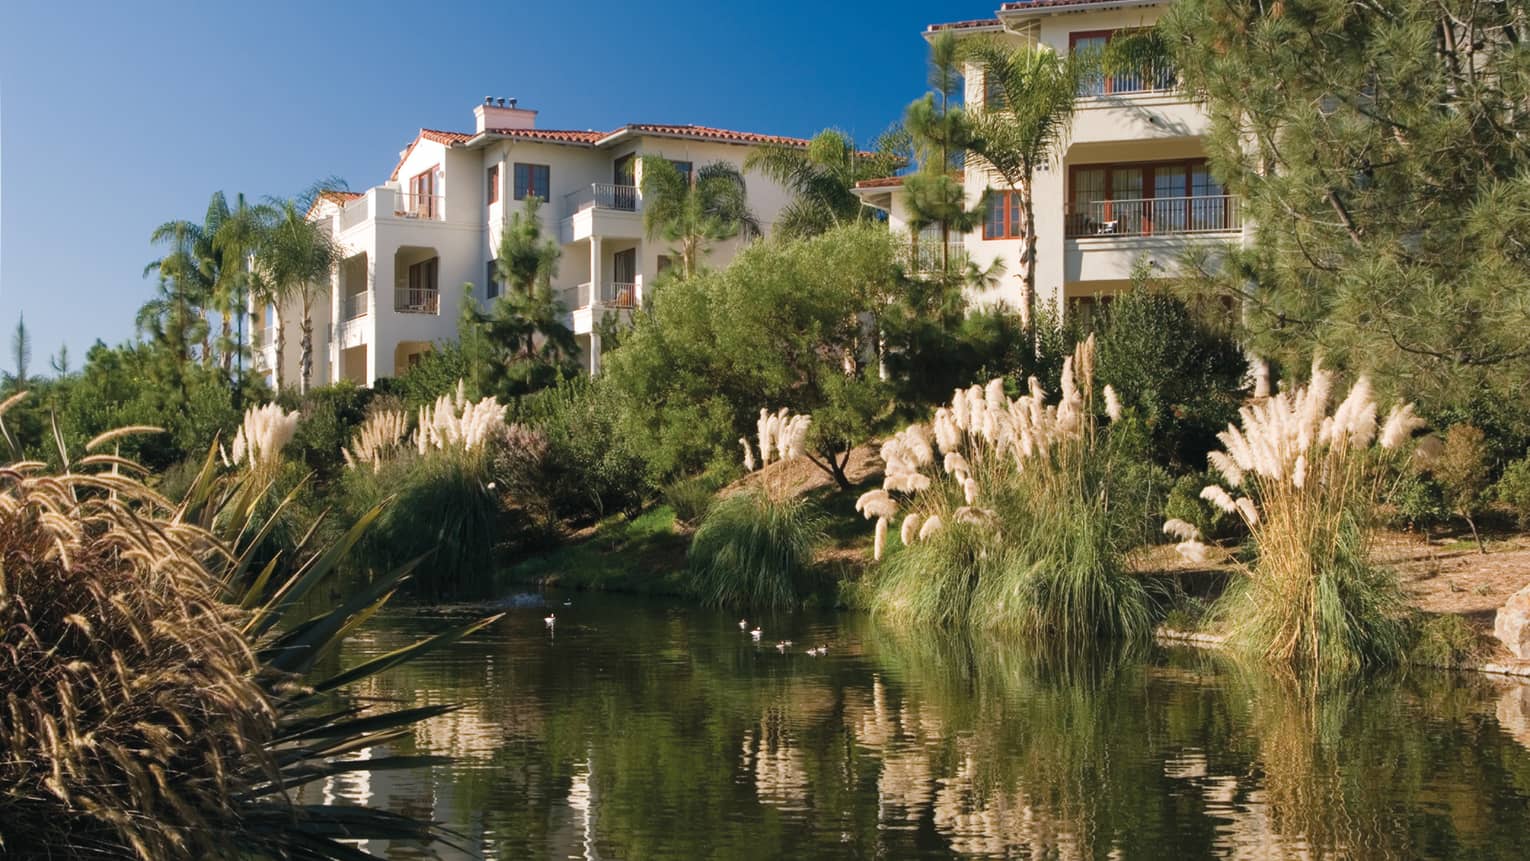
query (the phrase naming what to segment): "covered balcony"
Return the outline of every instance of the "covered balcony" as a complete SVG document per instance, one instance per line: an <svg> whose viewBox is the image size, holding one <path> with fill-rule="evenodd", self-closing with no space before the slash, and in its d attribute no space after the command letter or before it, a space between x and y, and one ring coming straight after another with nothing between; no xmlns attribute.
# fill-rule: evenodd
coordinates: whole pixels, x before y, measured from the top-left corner
<svg viewBox="0 0 1530 861"><path fill-rule="evenodd" d="M1139 197L1088 201L1069 209L1066 222L1066 238L1178 236L1239 232L1243 228L1240 199L1234 195L1216 194L1196 196Z"/></svg>
<svg viewBox="0 0 1530 861"><path fill-rule="evenodd" d="M396 313L407 314L440 315L440 298L439 279L440 259L436 249L405 246L396 251L394 265L395 279L393 295L393 308Z"/></svg>

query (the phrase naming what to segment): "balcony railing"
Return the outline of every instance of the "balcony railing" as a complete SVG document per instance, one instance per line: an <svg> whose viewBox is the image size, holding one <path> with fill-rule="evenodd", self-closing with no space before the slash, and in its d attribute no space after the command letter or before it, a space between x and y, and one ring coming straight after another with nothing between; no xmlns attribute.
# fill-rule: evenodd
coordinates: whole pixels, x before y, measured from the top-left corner
<svg viewBox="0 0 1530 861"><path fill-rule="evenodd" d="M596 291L591 283L587 282L578 285L573 292L573 302L571 310L591 308L597 305L605 308L629 309L635 307L636 302L637 284L627 282L610 282L599 285L600 289Z"/></svg>
<svg viewBox="0 0 1530 861"><path fill-rule="evenodd" d="M640 195L637 186L604 183L593 183L588 187L564 195L564 217L568 217L587 209L599 209L628 212L636 212L640 206Z"/></svg>
<svg viewBox="0 0 1530 861"><path fill-rule="evenodd" d="M1081 211L1070 211L1067 216L1066 233L1068 238L1166 236L1241 231L1242 223L1240 199L1231 195L1145 198L1092 201Z"/></svg>
<svg viewBox="0 0 1530 861"><path fill-rule="evenodd" d="M439 290L435 288L424 288L396 287L394 310L400 313L429 314L439 314Z"/></svg>
<svg viewBox="0 0 1530 861"><path fill-rule="evenodd" d="M366 316L368 312L368 297L366 291L343 296L342 319L348 320Z"/></svg>
<svg viewBox="0 0 1530 861"><path fill-rule="evenodd" d="M443 220L443 196L432 194L418 194L400 191L395 194L395 209L394 213L395 217L429 220Z"/></svg>
<svg viewBox="0 0 1530 861"><path fill-rule="evenodd" d="M1078 96L1091 97L1172 91L1176 88L1178 81L1178 70L1171 62L1146 63L1136 69L1106 74L1102 72L1087 76L1080 82Z"/></svg>
<svg viewBox="0 0 1530 861"><path fill-rule="evenodd" d="M920 239L916 244L904 246L905 261L913 274L925 274L941 272L947 267L957 269L965 264L967 257L964 239L953 239L944 243L937 239Z"/></svg>

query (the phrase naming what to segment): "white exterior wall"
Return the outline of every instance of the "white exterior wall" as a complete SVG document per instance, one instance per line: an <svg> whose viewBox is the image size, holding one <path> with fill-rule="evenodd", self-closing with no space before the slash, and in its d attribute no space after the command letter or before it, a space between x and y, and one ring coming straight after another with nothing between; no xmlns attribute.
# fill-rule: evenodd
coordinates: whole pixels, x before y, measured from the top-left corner
<svg viewBox="0 0 1530 861"><path fill-rule="evenodd" d="M1064 238L1069 168L1076 165L1189 159L1204 156L1203 137L1209 132L1209 118L1201 107L1174 93L1154 92L1079 98L1061 153L1035 177L1034 196L1037 236L1036 284L1038 304L1063 307L1067 299L1115 292L1126 285L1136 261L1146 259L1168 271L1189 244L1238 240L1239 233L1169 236ZM1065 54L1070 50L1070 34L1083 31L1134 29L1152 26L1163 9L1156 5L1138 5L1120 9L1036 15L1001 13L1018 32L1003 36L1017 45L1031 42ZM964 238L968 255L982 268L1000 260L1005 268L996 288L972 297L979 303L1001 302L1018 307L1023 277L1022 239L984 239L981 226ZM970 159L964 178L968 205L976 206L986 189L1005 190L1005 183L977 160ZM984 93L982 69L970 65L965 71L965 101L981 105ZM907 224L901 191L891 194L890 221L896 229ZM862 197L881 206L871 193Z"/></svg>
<svg viewBox="0 0 1530 861"><path fill-rule="evenodd" d="M612 281L615 252L636 249L639 298L657 276L659 256L669 252L669 243L644 236L641 212L602 210L567 218L565 196L613 180L615 160L629 153L693 162L694 169L722 159L741 167L753 147L654 135L631 135L601 147L503 139L475 147L449 146L420 137L402 158L393 179L342 206L323 200L310 217L328 223L349 261L365 255L365 269L342 263L314 303L314 385L349 378L366 385L404 371L410 354L456 338L461 301L465 288L482 304L487 300L486 264L494 258L505 223L525 204L513 199L515 162L549 167L550 193L539 212L544 237L559 241L562 253L552 287L571 308L570 321L585 352L586 368L598 371L600 343L595 331L605 309L578 307L579 284ZM433 256L437 258L439 299L434 314L399 310L394 297L408 285L408 264ZM746 174L750 206L767 233L790 198L788 191L761 174ZM439 218L413 218L397 215L412 178L440 166L443 174L436 189ZM298 305L281 308L290 325L282 378L288 386L299 380ZM357 271L365 271L365 313L348 313L346 299ZM740 239L716 244L704 263L722 267L741 247ZM487 204L487 170L499 164L499 201ZM257 349L257 362L267 371L274 365L274 346ZM635 182L641 184L641 161Z"/></svg>

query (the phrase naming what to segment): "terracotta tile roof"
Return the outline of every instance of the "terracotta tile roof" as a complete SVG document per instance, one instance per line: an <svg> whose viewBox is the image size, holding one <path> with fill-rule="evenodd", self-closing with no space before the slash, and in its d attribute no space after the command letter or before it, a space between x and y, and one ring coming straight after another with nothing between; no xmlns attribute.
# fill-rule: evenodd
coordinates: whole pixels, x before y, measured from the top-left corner
<svg viewBox="0 0 1530 861"><path fill-rule="evenodd" d="M419 137L439 143L450 145L456 143L461 143L471 139L472 135L462 133L422 128L419 133Z"/></svg>
<svg viewBox="0 0 1530 861"><path fill-rule="evenodd" d="M341 204L363 197L365 193L340 190L321 190L317 196L318 198Z"/></svg>
<svg viewBox="0 0 1530 861"><path fill-rule="evenodd" d="M512 138L528 140L537 140L561 143L593 144L605 135L606 133L584 130L518 129L487 129L488 133Z"/></svg>
<svg viewBox="0 0 1530 861"><path fill-rule="evenodd" d="M979 29L992 27L997 28L1002 26L1001 22L996 19L978 19L947 23L931 24L926 28L926 32L933 32L955 30Z"/></svg>
<svg viewBox="0 0 1530 861"><path fill-rule="evenodd" d="M900 176L894 176L858 181L855 185L856 188L895 188L903 185L904 181L904 177Z"/></svg>
<svg viewBox="0 0 1530 861"><path fill-rule="evenodd" d="M1021 11L1034 8L1084 6L1121 4L1121 0L1013 0L1013 2L1005 2L999 11Z"/></svg>
<svg viewBox="0 0 1530 861"><path fill-rule="evenodd" d="M610 137L625 131L640 134L652 134L746 144L778 144L790 146L806 146L810 141L799 138L743 132L693 125L647 124L627 124L606 136Z"/></svg>

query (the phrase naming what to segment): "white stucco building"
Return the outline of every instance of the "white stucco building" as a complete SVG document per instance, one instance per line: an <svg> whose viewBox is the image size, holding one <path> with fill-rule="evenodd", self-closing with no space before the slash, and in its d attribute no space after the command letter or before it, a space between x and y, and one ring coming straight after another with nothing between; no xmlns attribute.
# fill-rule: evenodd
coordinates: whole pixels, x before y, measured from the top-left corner
<svg viewBox="0 0 1530 861"><path fill-rule="evenodd" d="M1207 169L1203 139L1211 125L1204 109L1176 92L1172 68L1100 77L1081 88L1069 132L1053 161L1037 174L1034 191L1037 236L1037 303L1083 313L1129 285L1129 275L1139 258L1169 274L1188 244L1242 241L1244 226L1238 199L1227 194ZM1163 0L1026 0L1003 4L994 18L929 26L925 38L950 30L963 38L979 36L1066 52L1098 49L1117 35L1150 27L1168 6ZM1000 301L1019 306L1023 271L1020 208L1004 180L975 158L968 158L962 176L968 204L974 206L991 190L983 226L960 239L965 254L982 268L999 259L1005 266L996 290L983 292L978 301ZM894 228L907 227L901 178L861 182L856 191L865 203L888 212ZM982 68L970 65L965 70L965 103L982 105L986 94Z"/></svg>
<svg viewBox="0 0 1530 861"><path fill-rule="evenodd" d="M562 251L553 287L566 306L588 370L598 372L601 352L599 325L606 313L629 314L670 261L669 242L647 238L643 229L642 156L664 156L685 173L722 160L741 167L753 146L772 142L805 147L805 140L687 125L630 124L611 131L537 129L535 111L519 107L514 100L487 100L473 109L474 130L457 132L422 129L401 155L387 182L362 192L325 192L315 204L309 217L326 224L346 254L314 312L314 385L345 379L366 385L403 372L436 342L455 339L464 284L483 305L498 295L492 269L502 227L531 194L544 200L539 213L545 237L556 239ZM283 378L291 384L299 379L298 305L253 310L261 336L255 352L267 373L275 366L274 325L278 313L289 314ZM746 172L749 207L767 234L790 193L764 175ZM743 240L735 239L712 246L709 265L724 266Z"/></svg>

